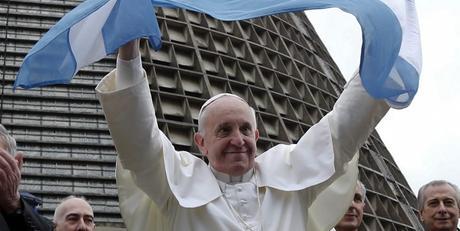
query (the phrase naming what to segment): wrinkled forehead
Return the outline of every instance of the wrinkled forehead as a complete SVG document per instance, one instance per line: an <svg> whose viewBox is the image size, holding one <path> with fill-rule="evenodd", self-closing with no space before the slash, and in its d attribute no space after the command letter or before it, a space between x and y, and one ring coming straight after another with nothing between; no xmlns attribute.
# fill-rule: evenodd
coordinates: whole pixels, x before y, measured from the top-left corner
<svg viewBox="0 0 460 231"><path fill-rule="evenodd" d="M424 192L425 197L425 201L423 202L429 201L427 200L437 198L441 199L446 198L451 198L455 200L457 200L457 197L456 192L454 188L448 184L443 184L441 185L434 185L428 186Z"/></svg>
<svg viewBox="0 0 460 231"><path fill-rule="evenodd" d="M64 217L70 214L79 214L84 216L91 215L89 216L94 216L93 211L90 205L85 201L78 198L72 198L74 199L70 199L64 203L62 210L62 214Z"/></svg>
<svg viewBox="0 0 460 231"><path fill-rule="evenodd" d="M239 100L243 102L249 107L249 106L245 100L238 96L234 94L226 93L221 93L219 94L214 96L207 100L202 106L199 113L198 118L202 118L201 117L203 113L210 105L214 103L220 99L224 97L232 97Z"/></svg>

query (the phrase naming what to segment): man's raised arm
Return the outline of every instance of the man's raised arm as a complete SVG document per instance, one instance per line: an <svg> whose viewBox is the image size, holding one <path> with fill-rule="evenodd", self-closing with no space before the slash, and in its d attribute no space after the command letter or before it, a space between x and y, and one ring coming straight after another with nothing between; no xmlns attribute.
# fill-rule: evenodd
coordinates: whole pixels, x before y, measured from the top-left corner
<svg viewBox="0 0 460 231"><path fill-rule="evenodd" d="M139 41L135 40L126 44L119 49L119 54L117 60L117 69L113 71L103 78L96 88L97 93L105 115L112 138L118 154L118 158L121 164L117 166L117 172L128 170L136 184L144 192L161 207L172 194L169 188L165 172L165 167L163 158L165 145L173 146L161 132L158 127L149 86L145 72L142 68L141 59L139 52Z"/></svg>
<svg viewBox="0 0 460 231"><path fill-rule="evenodd" d="M390 108L384 100L377 100L370 96L363 86L359 74L356 74L347 84L344 90L335 104L333 109L326 117L330 125L333 144L335 165L336 171L341 172L344 164L350 160L364 143L379 122Z"/></svg>

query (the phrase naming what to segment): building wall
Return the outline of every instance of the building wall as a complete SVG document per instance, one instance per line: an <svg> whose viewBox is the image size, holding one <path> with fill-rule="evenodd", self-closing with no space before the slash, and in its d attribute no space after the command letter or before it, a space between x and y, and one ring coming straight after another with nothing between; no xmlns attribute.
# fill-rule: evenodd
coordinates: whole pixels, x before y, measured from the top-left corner
<svg viewBox="0 0 460 231"><path fill-rule="evenodd" d="M200 156L192 138L197 128L197 117L201 105L209 97L222 92L234 93L245 99L255 108L261 137L258 143L259 153L279 143L293 143L332 108L345 83L343 77L303 13L292 13L235 22L222 22L203 14L177 9L157 8L156 12L163 36L163 47L155 53L143 40L142 45L143 64L148 74L159 126L170 139L177 149L189 151ZM98 227L124 227L119 212L114 172L116 152L113 146L101 108L95 96L94 88L98 81L114 67L116 57L112 56L81 70L69 85L59 85L12 92L13 81L24 56L37 40L61 17L81 1L77 0L6 0L0 2L0 42L2 62L0 119L18 141L19 149L26 153L22 188L42 198L44 202L42 211L50 217L60 199L70 194L84 195L94 207ZM416 204L414 195L390 154L375 131L360 151L360 178L368 189L364 224L360 230L417 230L421 227L416 216Z"/></svg>

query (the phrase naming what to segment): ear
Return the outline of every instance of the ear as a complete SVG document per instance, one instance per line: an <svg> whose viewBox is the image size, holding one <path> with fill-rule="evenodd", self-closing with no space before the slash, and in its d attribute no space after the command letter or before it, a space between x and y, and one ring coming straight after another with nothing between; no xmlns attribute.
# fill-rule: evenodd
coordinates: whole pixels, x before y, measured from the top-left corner
<svg viewBox="0 0 460 231"><path fill-rule="evenodd" d="M207 155L207 149L205 147L204 142L204 138L202 134L198 132L194 134L194 141L197 146L200 150L203 155Z"/></svg>
<svg viewBox="0 0 460 231"><path fill-rule="evenodd" d="M256 142L259 138L260 134L258 129L255 129L255 140Z"/></svg>
<svg viewBox="0 0 460 231"><path fill-rule="evenodd" d="M423 208L420 212L419 210L419 217L422 223L423 223L424 220L423 215Z"/></svg>
<svg viewBox="0 0 460 231"><path fill-rule="evenodd" d="M21 170L23 165L23 156L24 156L22 152L17 152L14 157L17 162L17 164L19 168L19 170Z"/></svg>

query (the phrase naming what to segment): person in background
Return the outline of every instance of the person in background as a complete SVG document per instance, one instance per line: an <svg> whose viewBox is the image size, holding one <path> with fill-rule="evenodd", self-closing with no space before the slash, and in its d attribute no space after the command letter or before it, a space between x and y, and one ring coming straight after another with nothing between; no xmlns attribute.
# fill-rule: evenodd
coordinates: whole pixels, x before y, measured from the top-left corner
<svg viewBox="0 0 460 231"><path fill-rule="evenodd" d="M69 196L60 203L55 210L54 217L53 216L54 230L57 231L91 231L95 230L95 226L93 209L90 205L84 198L80 198L73 196Z"/></svg>
<svg viewBox="0 0 460 231"><path fill-rule="evenodd" d="M419 189L418 196L418 206L420 214L420 218L426 231L452 231L459 230L457 227L459 218L460 208L460 192L458 186L447 181L443 180L435 180L426 184Z"/></svg>
<svg viewBox="0 0 460 231"><path fill-rule="evenodd" d="M339 222L335 227L335 231L357 231L362 222L364 209L365 205L366 190L364 184L358 180L357 183L353 199L350 206L342 218Z"/></svg>
<svg viewBox="0 0 460 231"><path fill-rule="evenodd" d="M45 231L52 230L52 223L47 219L38 213L36 208L41 204L41 200L28 193L18 191L21 178L21 170L23 163L23 155L21 152L17 152L15 139L10 135L3 125L0 124L0 209L1 213L0 220L0 231Z"/></svg>

